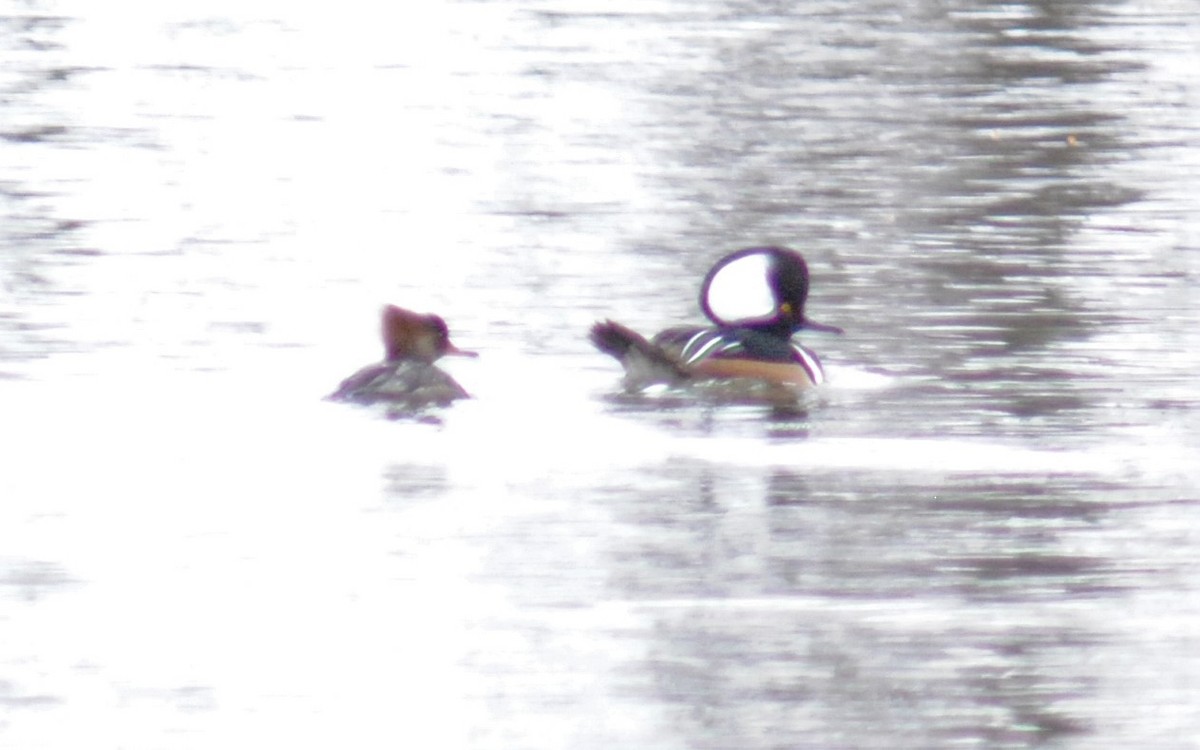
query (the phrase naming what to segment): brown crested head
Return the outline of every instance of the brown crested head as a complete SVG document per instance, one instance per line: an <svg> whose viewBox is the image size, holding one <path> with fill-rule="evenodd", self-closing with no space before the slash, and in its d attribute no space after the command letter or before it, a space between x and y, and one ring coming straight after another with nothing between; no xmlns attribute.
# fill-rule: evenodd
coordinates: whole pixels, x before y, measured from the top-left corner
<svg viewBox="0 0 1200 750"><path fill-rule="evenodd" d="M476 356L475 353L458 349L450 340L448 328L444 320L439 316L431 314L420 314L392 305L386 305L382 314L382 335L387 361L397 361L409 359L431 363L446 354Z"/></svg>

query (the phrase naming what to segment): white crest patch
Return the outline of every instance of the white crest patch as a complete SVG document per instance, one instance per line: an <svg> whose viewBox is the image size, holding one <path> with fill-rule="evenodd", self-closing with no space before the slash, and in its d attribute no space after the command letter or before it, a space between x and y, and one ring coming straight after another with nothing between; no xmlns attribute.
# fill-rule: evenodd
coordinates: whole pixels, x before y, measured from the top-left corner
<svg viewBox="0 0 1200 750"><path fill-rule="evenodd" d="M704 291L709 308L717 323L729 323L737 321L770 318L777 314L777 301L768 280L768 276L773 258L770 254L763 252L746 254L727 263L716 270Z"/></svg>

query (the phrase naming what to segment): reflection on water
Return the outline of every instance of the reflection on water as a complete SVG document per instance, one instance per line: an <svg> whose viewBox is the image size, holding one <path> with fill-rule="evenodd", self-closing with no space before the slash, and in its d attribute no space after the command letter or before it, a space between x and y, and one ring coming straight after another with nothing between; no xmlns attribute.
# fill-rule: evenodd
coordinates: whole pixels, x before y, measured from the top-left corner
<svg viewBox="0 0 1200 750"><path fill-rule="evenodd" d="M569 507L552 504L488 520L479 590L508 589L521 609L499 622L498 651L474 651L467 660L499 695L536 678L530 671L570 669L598 660L617 667L616 684L606 687L616 701L647 700L662 705L687 746L754 746L765 736L784 746L830 746L852 731L856 745L938 746L969 738L1030 745L1059 736L1110 736L1127 694L1098 683L1087 665L1106 661L1114 643L1130 643L1134 621L1097 621L1083 614L1108 603L1141 599L1149 560L1109 554L1161 507L1121 501L1121 487L1100 494L1084 476L1052 487L1020 477L860 474L852 479L823 472L737 476L706 462L643 468L637 490L616 478L601 481ZM518 690L504 706L520 715L548 710ZM559 686L557 695L572 706L588 705L578 685ZM497 733L522 721L509 715L492 717ZM605 535L589 535L604 514L611 515ZM1141 667L1126 675L1137 683L1154 679ZM1189 636L1175 633L1176 645L1186 646Z"/></svg>
<svg viewBox="0 0 1200 750"><path fill-rule="evenodd" d="M18 747L292 746L581 747L1184 747L1197 733L1197 639L1197 307L1200 14L1186 2L861 4L781 8L768 3L426 3L420 8L304 9L278 3L107 7L37 0L0 10L0 413L0 707L0 745ZM696 285L714 259L739 246L773 243L801 248L814 275L810 312L848 334L805 338L826 362L833 384L789 410L621 395L617 368L586 343L588 325L611 315L642 331L697 320ZM423 424L320 401L349 367L374 355L376 310L384 301L441 313L476 360L445 365L474 397Z"/></svg>

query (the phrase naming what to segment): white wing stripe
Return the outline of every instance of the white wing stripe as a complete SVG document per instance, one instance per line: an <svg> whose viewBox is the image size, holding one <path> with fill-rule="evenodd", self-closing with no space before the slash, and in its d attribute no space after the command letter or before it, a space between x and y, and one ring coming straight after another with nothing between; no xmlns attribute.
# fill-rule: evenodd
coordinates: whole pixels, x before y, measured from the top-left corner
<svg viewBox="0 0 1200 750"><path fill-rule="evenodd" d="M686 358L685 363L691 365L711 354L714 349L721 345L723 341L723 337L719 332L711 331L705 331L693 338L684 349L683 353ZM697 349L694 354L688 355L688 349L694 345L697 345ZM708 340L696 341L702 335L706 336Z"/></svg>

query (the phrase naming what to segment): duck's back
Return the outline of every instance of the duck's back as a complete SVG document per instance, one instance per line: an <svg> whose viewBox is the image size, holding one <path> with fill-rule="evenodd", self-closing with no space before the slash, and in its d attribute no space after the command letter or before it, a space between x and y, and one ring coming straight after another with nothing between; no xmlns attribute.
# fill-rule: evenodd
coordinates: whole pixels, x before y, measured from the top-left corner
<svg viewBox="0 0 1200 750"><path fill-rule="evenodd" d="M468 398L469 394L449 375L434 365L419 360L402 360L391 362L384 362L365 367L344 380L329 399L362 403L395 403L413 406L433 404L444 404L460 398Z"/></svg>

